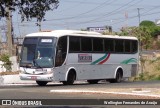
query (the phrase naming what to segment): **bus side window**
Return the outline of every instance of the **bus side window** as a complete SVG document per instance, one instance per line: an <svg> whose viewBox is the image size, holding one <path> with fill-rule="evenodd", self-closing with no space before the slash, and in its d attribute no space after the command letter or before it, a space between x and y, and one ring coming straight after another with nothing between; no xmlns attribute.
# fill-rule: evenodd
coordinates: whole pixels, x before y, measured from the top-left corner
<svg viewBox="0 0 160 108"><path fill-rule="evenodd" d="M131 53L131 41L129 40L125 40L125 53Z"/></svg>
<svg viewBox="0 0 160 108"><path fill-rule="evenodd" d="M70 36L69 39L69 51L72 52L80 52L80 37L76 37Z"/></svg>
<svg viewBox="0 0 160 108"><path fill-rule="evenodd" d="M114 52L114 40L112 39L105 39L104 42L105 51L108 52Z"/></svg>
<svg viewBox="0 0 160 108"><path fill-rule="evenodd" d="M63 37L60 37L58 42L56 54L55 66L61 66L64 62L66 57L67 51L67 36Z"/></svg>
<svg viewBox="0 0 160 108"><path fill-rule="evenodd" d="M132 42L132 53L136 53L138 50L138 41L134 40Z"/></svg>

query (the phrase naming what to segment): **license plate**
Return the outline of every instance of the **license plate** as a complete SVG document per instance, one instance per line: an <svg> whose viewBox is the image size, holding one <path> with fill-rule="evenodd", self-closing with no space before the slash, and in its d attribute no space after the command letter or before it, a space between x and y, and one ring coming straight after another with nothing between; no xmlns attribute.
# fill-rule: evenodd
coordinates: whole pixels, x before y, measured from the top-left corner
<svg viewBox="0 0 160 108"><path fill-rule="evenodd" d="M31 76L32 81L33 80L36 80L37 78L37 76Z"/></svg>

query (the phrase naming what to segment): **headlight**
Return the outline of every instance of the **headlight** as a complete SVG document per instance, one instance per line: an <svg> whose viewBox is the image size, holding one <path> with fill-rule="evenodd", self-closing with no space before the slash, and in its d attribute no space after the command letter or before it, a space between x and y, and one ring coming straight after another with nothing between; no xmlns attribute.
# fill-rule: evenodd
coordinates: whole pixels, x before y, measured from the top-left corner
<svg viewBox="0 0 160 108"><path fill-rule="evenodd" d="M26 72L26 70L25 69L20 67L20 72L21 74L25 74Z"/></svg>
<svg viewBox="0 0 160 108"><path fill-rule="evenodd" d="M44 74L52 74L54 72L52 71L48 71L44 72Z"/></svg>
<svg viewBox="0 0 160 108"><path fill-rule="evenodd" d="M27 72L20 70L20 71L21 74L25 74Z"/></svg>

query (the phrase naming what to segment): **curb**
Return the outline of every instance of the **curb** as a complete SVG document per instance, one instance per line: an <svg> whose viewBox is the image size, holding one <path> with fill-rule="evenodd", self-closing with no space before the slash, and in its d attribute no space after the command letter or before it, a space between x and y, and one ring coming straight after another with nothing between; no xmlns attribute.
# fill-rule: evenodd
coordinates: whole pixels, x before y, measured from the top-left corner
<svg viewBox="0 0 160 108"><path fill-rule="evenodd" d="M23 86L28 85L38 85L35 83L3 83L5 84L0 84L0 86L8 86L8 85L12 86L21 85L25 85Z"/></svg>
<svg viewBox="0 0 160 108"><path fill-rule="evenodd" d="M151 97L160 98L160 95L148 94L134 93L120 92L112 92L98 91L84 90L50 90L51 93L87 93L100 94L114 94L127 95L138 96L142 96Z"/></svg>

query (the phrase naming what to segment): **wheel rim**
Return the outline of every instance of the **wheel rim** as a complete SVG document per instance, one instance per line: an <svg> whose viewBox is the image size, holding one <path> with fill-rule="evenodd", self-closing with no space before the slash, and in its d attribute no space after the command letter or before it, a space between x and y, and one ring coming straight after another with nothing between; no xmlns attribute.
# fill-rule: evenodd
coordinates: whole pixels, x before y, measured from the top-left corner
<svg viewBox="0 0 160 108"><path fill-rule="evenodd" d="M68 77L68 82L69 84L73 84L75 79L75 74L71 72Z"/></svg>
<svg viewBox="0 0 160 108"><path fill-rule="evenodd" d="M122 78L121 74L119 73L121 72L118 72L116 78L117 82L120 82Z"/></svg>

